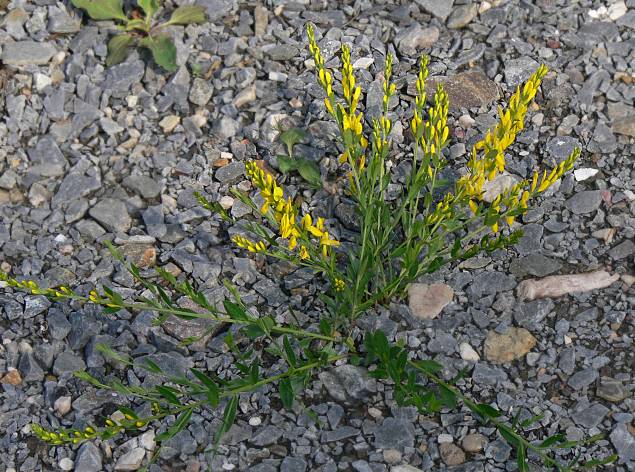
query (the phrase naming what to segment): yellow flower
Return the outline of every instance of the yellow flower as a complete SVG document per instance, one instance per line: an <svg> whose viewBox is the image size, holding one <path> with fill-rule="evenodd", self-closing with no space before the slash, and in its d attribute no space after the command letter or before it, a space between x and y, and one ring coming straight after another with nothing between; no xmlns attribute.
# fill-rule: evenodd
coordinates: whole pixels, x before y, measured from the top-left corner
<svg viewBox="0 0 635 472"><path fill-rule="evenodd" d="M310 257L309 253L307 249L303 244L300 248L299 253L299 255L300 259L305 260L309 258Z"/></svg>
<svg viewBox="0 0 635 472"><path fill-rule="evenodd" d="M345 282L341 279L337 278L336 280L335 278L335 290L339 292L339 291L343 291L345 287Z"/></svg>
<svg viewBox="0 0 635 472"><path fill-rule="evenodd" d="M322 248L322 253L324 257L327 257L328 253L328 247L333 246L339 246L339 241L330 238L328 231L324 231L321 236L319 242Z"/></svg>

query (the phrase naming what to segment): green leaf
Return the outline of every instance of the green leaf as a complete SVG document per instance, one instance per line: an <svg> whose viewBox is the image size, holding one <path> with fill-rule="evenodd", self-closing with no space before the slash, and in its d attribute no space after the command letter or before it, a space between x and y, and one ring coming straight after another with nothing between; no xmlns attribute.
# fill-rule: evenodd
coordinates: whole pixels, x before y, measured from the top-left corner
<svg viewBox="0 0 635 472"><path fill-rule="evenodd" d="M154 362L149 359L145 359L143 363L142 362L141 367L151 372L158 374L162 374L163 372L161 368Z"/></svg>
<svg viewBox="0 0 635 472"><path fill-rule="evenodd" d="M294 158L282 155L276 155L279 170L284 174L285 174L297 169L297 162Z"/></svg>
<svg viewBox="0 0 635 472"><path fill-rule="evenodd" d="M123 406L119 406L117 409L123 414L129 416L135 420L139 419L139 418L136 412L130 408Z"/></svg>
<svg viewBox="0 0 635 472"><path fill-rule="evenodd" d="M331 336L332 334L332 327L328 320L327 320L323 318L323 319L320 320L319 325L320 333L326 336Z"/></svg>
<svg viewBox="0 0 635 472"><path fill-rule="evenodd" d="M501 425L498 430L502 437L511 445L517 448L519 447L521 443L520 442L513 432L506 426L505 425Z"/></svg>
<svg viewBox="0 0 635 472"><path fill-rule="evenodd" d="M439 390L442 403L446 406L451 409L455 408L457 404L456 394L452 390L448 388L443 385L439 385Z"/></svg>
<svg viewBox="0 0 635 472"><path fill-rule="evenodd" d="M321 187L322 185L321 172L320 174L319 166L313 161L307 159L301 158L297 158L297 169L302 178L312 185L316 187Z"/></svg>
<svg viewBox="0 0 635 472"><path fill-rule="evenodd" d="M241 306L227 299L223 300L223 305L226 313L232 320L243 321L249 321L250 317L247 314L246 310Z"/></svg>
<svg viewBox="0 0 635 472"><path fill-rule="evenodd" d="M288 378L283 378L279 384L279 388L280 398L282 402L285 409L291 409L293 405L294 398L294 394L290 379Z"/></svg>
<svg viewBox="0 0 635 472"><path fill-rule="evenodd" d="M145 14L148 19L152 17L157 11L159 7L157 0L137 0L138 6L143 10Z"/></svg>
<svg viewBox="0 0 635 472"><path fill-rule="evenodd" d="M444 367L439 363L435 361L429 360L421 360L415 362L415 365L421 370L425 372L434 374L443 371Z"/></svg>
<svg viewBox="0 0 635 472"><path fill-rule="evenodd" d="M121 34L111 38L108 44L107 49L106 66L109 67L121 63L128 57L129 49L135 41L134 37L128 34Z"/></svg>
<svg viewBox="0 0 635 472"><path fill-rule="evenodd" d="M544 448L548 448L553 445L557 443L560 443L566 440L566 437L564 433L558 433L547 438L538 445L537 447L542 449Z"/></svg>
<svg viewBox="0 0 635 472"><path fill-rule="evenodd" d="M518 449L517 454L517 458L518 472L528 472L530 471L528 463L527 463L525 447L522 444Z"/></svg>
<svg viewBox="0 0 635 472"><path fill-rule="evenodd" d="M169 387L163 386L156 386L155 388L158 393L169 402L178 406L181 406L181 403L175 393L175 390Z"/></svg>
<svg viewBox="0 0 635 472"><path fill-rule="evenodd" d="M147 36L140 41L140 45L150 50L156 63L167 71L171 72L175 71L178 67L176 63L176 48L171 38L165 35L160 35L156 36Z"/></svg>
<svg viewBox="0 0 635 472"><path fill-rule="evenodd" d="M84 9L93 20L108 20L117 19L123 21L127 21L127 17L123 11L123 4L122 0L71 0L73 5L77 8Z"/></svg>
<svg viewBox="0 0 635 472"><path fill-rule="evenodd" d="M178 25L199 24L205 23L206 19L205 7L198 5L183 5L174 10L170 19L166 24Z"/></svg>
<svg viewBox="0 0 635 472"><path fill-rule="evenodd" d="M590 469L598 466L610 464L614 462L618 459L618 454L613 454L601 459L594 459L580 465L583 469Z"/></svg>
<svg viewBox="0 0 635 472"><path fill-rule="evenodd" d="M285 335L283 339L283 345L286 355L287 360L292 368L295 368L297 365L297 359L295 353L287 336Z"/></svg>
<svg viewBox="0 0 635 472"><path fill-rule="evenodd" d="M204 373L198 369L192 368L191 371L204 386L208 390L206 395L211 406L214 407L218 406L220 398L220 393L218 385L208 376Z"/></svg>
<svg viewBox="0 0 635 472"><path fill-rule="evenodd" d="M503 415L499 410L487 404L478 404L476 407L476 412L485 419L490 418L497 418Z"/></svg>
<svg viewBox="0 0 635 472"><path fill-rule="evenodd" d="M182 412L177 419L173 425L165 432L156 436L155 440L158 442L162 442L170 439L186 427L191 417L192 413L192 409L189 409Z"/></svg>
<svg viewBox="0 0 635 472"><path fill-rule="evenodd" d="M280 141L286 145L289 155L289 156L294 155L292 151L295 144L304 140L307 135L306 131L298 128L292 128L287 130L280 133L279 137Z"/></svg>
<svg viewBox="0 0 635 472"><path fill-rule="evenodd" d="M144 20L139 18L140 19L134 19L130 20L126 23L125 30L128 31L138 30L146 32L148 32L150 27Z"/></svg>
<svg viewBox="0 0 635 472"><path fill-rule="evenodd" d="M238 396L234 395L229 401L226 406L224 410L222 422L220 430L221 435L225 433L230 429L234 422L236 415L238 403Z"/></svg>
<svg viewBox="0 0 635 472"><path fill-rule="evenodd" d="M100 343L96 345L96 349L105 356L109 358L127 365L132 366L133 364L129 357L123 354L121 354L106 345Z"/></svg>

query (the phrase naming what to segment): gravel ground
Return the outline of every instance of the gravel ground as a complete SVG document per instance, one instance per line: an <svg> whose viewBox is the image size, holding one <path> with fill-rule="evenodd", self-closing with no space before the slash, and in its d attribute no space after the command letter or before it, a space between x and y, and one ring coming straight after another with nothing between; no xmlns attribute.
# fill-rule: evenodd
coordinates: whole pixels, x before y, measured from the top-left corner
<svg viewBox="0 0 635 472"><path fill-rule="evenodd" d="M305 22L313 21L328 64L337 64L335 53L343 41L352 45L357 77L368 92L364 104L369 117L380 108L380 74L386 52L394 53L398 98L390 106L395 115L406 118L412 103L417 59L423 51L431 56L431 76L444 76L451 93L453 143L448 152L455 171L466 162L466 150L493 122L497 106L543 61L551 68L523 132L509 153L509 172L525 178L534 168L558 163L575 145L584 149L575 175L569 175L523 218L525 236L516 247L439 272L422 283L438 282L451 301L434 320L413 317L405 301L366 317L364 324L385 329L392 339L403 339L419 357L432 357L448 365L448 373L467 366L464 391L503 410L545 415L528 434L539 438L562 430L572 440L603 431L607 438L584 450L584 459L617 452L619 459L609 470L635 471L633 264L635 256L635 168L635 1L520 1L416 0L351 2L198 0L208 8L209 24L173 28L180 68L173 76L164 73L136 51L121 65L105 69L106 40L113 24L83 20L63 0L0 0L0 149L0 268L51 285L109 284L125 294L142 292L104 250L103 240L113 240L129 257L145 266L160 265L193 279L213 300L225 295L222 278L233 280L248 303L274 312L280 321L290 320L289 306L307 323L319 316L311 301L323 288L304 271L248 257L228 244L232 229L196 204L194 190L222 201L236 218L250 214L250 209L226 196L230 187L245 188L244 161L261 158L276 169L277 125L308 127L310 135L296 150L319 164L329 190L309 191L294 177L285 180L288 189L329 220L340 238L346 239L354 228L349 201L334 189L336 161L319 89L307 64ZM391 387L369 381L364 369L341 366L316 378L303 400L321 420L315 425L301 407L286 412L266 389L240 399L240 415L212 464L203 453L220 422L217 413L205 412L166 445L152 470L325 471L512 471L517 469L509 445L463 410L427 417L394 405ZM50 303L42 297L0 291L0 471L64 470L89 471L135 470L154 447L154 432L79 446L47 448L29 433L29 423L78 428L128 402L73 379L72 371L85 368L98 378L113 370L94 346L105 342L135 357L148 356L160 365L177 370L193 366L226 374L234 361L217 335L186 350L178 342L204 327L174 323L153 327L149 312L103 316L94 308ZM530 301L520 299L515 287L527 278L586 272L602 268L621 277L607 288ZM114 371L132 385L144 382L142 370ZM407 146L407 119L395 125L393 141Z"/></svg>

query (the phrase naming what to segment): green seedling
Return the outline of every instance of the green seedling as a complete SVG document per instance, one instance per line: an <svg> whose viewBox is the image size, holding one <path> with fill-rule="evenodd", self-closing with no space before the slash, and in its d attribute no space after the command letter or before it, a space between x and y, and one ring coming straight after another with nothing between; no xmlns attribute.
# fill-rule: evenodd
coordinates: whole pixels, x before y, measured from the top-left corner
<svg viewBox="0 0 635 472"><path fill-rule="evenodd" d="M200 24L206 21L205 9L201 6L195 5L184 5L175 9L168 20L164 22L157 22L157 16L161 9L160 0L137 0L138 9L133 10L129 15L123 11L123 0L71 0L74 6L84 10L93 20L112 20L117 23L117 27L121 32L109 40L106 62L107 66L119 64L127 58L131 48L138 47L149 49L155 62L167 71L172 72L177 69L176 58L176 47L170 36L163 31L166 26L179 25Z"/></svg>
<svg viewBox="0 0 635 472"><path fill-rule="evenodd" d="M287 155L280 154L276 156L278 164L279 170L284 174L294 171L298 172L302 178L312 186L318 188L322 186L321 174L318 166L314 161L298 156L294 156L293 149L295 145L303 140L307 134L304 130L297 128L292 128L281 132L279 136L280 141L286 145Z"/></svg>

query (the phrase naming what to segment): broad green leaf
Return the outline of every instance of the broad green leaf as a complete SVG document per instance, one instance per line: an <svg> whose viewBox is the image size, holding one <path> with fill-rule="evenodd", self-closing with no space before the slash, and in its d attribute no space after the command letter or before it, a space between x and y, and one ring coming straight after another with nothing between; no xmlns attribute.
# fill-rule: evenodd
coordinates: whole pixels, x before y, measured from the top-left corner
<svg viewBox="0 0 635 472"><path fill-rule="evenodd" d="M296 169L298 165L297 161L294 158L282 155L276 155L279 170L284 174L288 173Z"/></svg>
<svg viewBox="0 0 635 472"><path fill-rule="evenodd" d="M117 19L123 21L127 21L127 17L123 11L123 4L122 0L71 0L73 5L78 8L84 9L93 20L110 20Z"/></svg>
<svg viewBox="0 0 635 472"><path fill-rule="evenodd" d="M108 53L106 59L106 66L109 67L123 62L128 56L129 49L135 41L134 37L128 34L121 34L111 38L107 47Z"/></svg>
<svg viewBox="0 0 635 472"><path fill-rule="evenodd" d="M147 36L141 40L140 45L149 49L152 53L154 59L157 64L169 72L175 71L178 67L176 63L176 48L171 38L164 35L159 35L157 36Z"/></svg>
<svg viewBox="0 0 635 472"><path fill-rule="evenodd" d="M302 141L306 137L307 133L303 130L298 128L292 128L287 130L280 133L279 137L280 141L286 145L289 155L293 155L292 151L295 144Z"/></svg>
<svg viewBox="0 0 635 472"><path fill-rule="evenodd" d="M155 441L160 442L165 441L175 436L179 432L185 428L189 422L192 414L192 409L189 409L182 412L177 419L173 425L165 432L156 436Z"/></svg>
<svg viewBox="0 0 635 472"><path fill-rule="evenodd" d="M297 169L302 178L312 185L316 187L321 187L322 185L321 172L320 174L319 166L313 161L306 159L302 158L298 158Z"/></svg>
<svg viewBox="0 0 635 472"><path fill-rule="evenodd" d="M159 7L157 0L137 0L138 5L145 13L146 17L151 18L157 11Z"/></svg>
<svg viewBox="0 0 635 472"><path fill-rule="evenodd" d="M200 24L204 23L206 20L205 7L198 5L183 5L174 10L170 19L167 24L177 25Z"/></svg>
<svg viewBox="0 0 635 472"><path fill-rule="evenodd" d="M285 409L289 409L293 407L294 396L293 389L289 378L283 378L279 384L279 388L280 398L282 402Z"/></svg>
<svg viewBox="0 0 635 472"><path fill-rule="evenodd" d="M148 32L150 27L151 26L142 19L133 19L128 21L125 27L126 32L127 31L139 30L141 31Z"/></svg>

